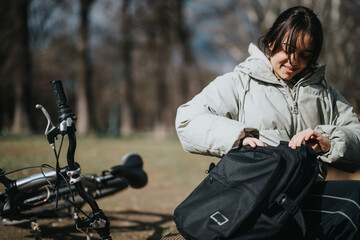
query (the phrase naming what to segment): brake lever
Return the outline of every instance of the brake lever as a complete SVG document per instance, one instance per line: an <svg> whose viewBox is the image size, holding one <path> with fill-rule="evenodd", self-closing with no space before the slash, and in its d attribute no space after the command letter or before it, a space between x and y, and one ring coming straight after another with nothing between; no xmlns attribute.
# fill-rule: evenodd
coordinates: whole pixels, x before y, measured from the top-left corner
<svg viewBox="0 0 360 240"><path fill-rule="evenodd" d="M49 143L53 150L54 149L55 151L55 139L56 139L58 134L60 134L60 133L59 129L55 127L51 120L51 117L43 106L39 104L37 104L36 107L37 109L41 109L48 122L45 131L45 136L46 136Z"/></svg>

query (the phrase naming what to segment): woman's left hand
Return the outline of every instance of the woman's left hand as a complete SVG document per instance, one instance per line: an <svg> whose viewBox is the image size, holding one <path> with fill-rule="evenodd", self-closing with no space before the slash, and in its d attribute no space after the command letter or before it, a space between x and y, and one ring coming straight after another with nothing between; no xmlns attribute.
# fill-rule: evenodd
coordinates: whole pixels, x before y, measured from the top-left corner
<svg viewBox="0 0 360 240"><path fill-rule="evenodd" d="M305 144L309 146L317 153L323 152L327 152L329 151L331 146L331 142L330 139L317 132L310 128L300 132L293 136L289 143L289 147L295 149L300 146L305 140Z"/></svg>

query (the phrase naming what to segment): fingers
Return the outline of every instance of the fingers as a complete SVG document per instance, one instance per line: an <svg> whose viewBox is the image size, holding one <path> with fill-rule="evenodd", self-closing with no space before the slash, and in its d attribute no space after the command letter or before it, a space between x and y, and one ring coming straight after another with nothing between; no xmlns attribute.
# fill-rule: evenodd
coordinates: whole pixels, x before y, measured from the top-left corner
<svg viewBox="0 0 360 240"><path fill-rule="evenodd" d="M249 145L253 148L256 148L256 146L268 146L265 143L260 140L256 138L251 137L248 137L244 138L244 139L242 143L243 146Z"/></svg>
<svg viewBox="0 0 360 240"><path fill-rule="evenodd" d="M313 141L309 141L305 143L306 145L310 147L317 153L321 151L321 148L319 144Z"/></svg>
<svg viewBox="0 0 360 240"><path fill-rule="evenodd" d="M293 148L291 149L297 149L295 148L300 146L305 142L306 142L310 140L314 140L318 137L318 133L314 131L315 130L309 128L293 136L289 143L289 147Z"/></svg>
<svg viewBox="0 0 360 240"><path fill-rule="evenodd" d="M331 143L330 139L325 137L321 134L309 128L296 134L292 138L289 142L289 146L293 149L295 149L305 143L305 144L309 146L316 152L325 152L329 151L331 147ZM267 146L265 143L260 140L256 138L250 137L245 137L242 142L242 146L250 145L252 148L256 148L258 146Z"/></svg>

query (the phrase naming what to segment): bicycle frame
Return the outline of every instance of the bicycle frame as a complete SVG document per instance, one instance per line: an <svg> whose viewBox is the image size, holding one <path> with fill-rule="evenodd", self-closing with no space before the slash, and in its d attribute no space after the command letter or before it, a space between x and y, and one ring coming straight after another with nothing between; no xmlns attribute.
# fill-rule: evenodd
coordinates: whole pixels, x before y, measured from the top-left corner
<svg viewBox="0 0 360 240"><path fill-rule="evenodd" d="M18 184L18 191L16 192L12 191L7 198L5 203L1 210L1 216L5 218L21 220L24 219L41 219L69 217L72 216L73 212L68 212L66 213L60 212L65 208L73 207L73 203L69 200L72 195L77 195L76 189L74 185L67 186L64 181L62 181L57 193L52 185L47 185L46 179L47 180L54 185L56 181L56 171L48 171L30 176L22 179L16 180L14 186ZM102 198L120 191L128 187L128 183L125 179L117 177L111 174L105 174L105 170L101 176L94 175L88 176L82 176L82 184L86 189L87 192L95 199ZM42 210L41 212L35 208L39 207L41 210L45 204L49 205L49 204L57 201L58 200L63 200L62 205L48 206L46 211ZM81 198L76 201L77 208L81 209L81 206L86 202ZM66 175L67 166L60 171L62 176ZM14 210L14 205L17 208Z"/></svg>

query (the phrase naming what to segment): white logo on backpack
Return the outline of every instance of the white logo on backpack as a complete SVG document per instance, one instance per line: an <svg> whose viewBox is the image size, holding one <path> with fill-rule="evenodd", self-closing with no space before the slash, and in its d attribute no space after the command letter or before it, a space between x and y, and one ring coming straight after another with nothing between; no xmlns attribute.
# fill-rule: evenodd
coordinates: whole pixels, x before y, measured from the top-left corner
<svg viewBox="0 0 360 240"><path fill-rule="evenodd" d="M218 211L216 212L209 217L213 220L220 226L228 222L229 220L228 218Z"/></svg>

